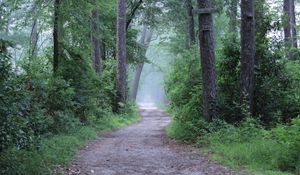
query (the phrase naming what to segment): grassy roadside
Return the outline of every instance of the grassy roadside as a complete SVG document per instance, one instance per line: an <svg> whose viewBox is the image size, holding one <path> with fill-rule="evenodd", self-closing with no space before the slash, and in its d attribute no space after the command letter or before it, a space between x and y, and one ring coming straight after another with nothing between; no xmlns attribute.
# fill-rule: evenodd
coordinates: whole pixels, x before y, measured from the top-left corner
<svg viewBox="0 0 300 175"><path fill-rule="evenodd" d="M217 161L226 166L230 167L234 169L245 169L249 174L260 175L292 175L292 173L284 172L277 170L273 167L273 164L276 163L278 154L281 154L282 148L278 146L275 142L270 140L266 141L258 140L253 140L253 142L243 143L220 144L216 144L205 147L200 149L204 149L212 154L212 158ZM274 153L274 157L270 156Z"/></svg>
<svg viewBox="0 0 300 175"><path fill-rule="evenodd" d="M246 170L249 174L262 175L291 175L292 173L279 171L282 167L287 166L290 161L290 153L287 146L283 144L278 144L278 142L267 137L259 137L261 136L251 138L251 136L249 140L241 140L233 141L230 139L234 138L243 137L242 132L245 132L245 130L239 131L235 128L229 128L228 131L222 130L219 132L204 135L200 137L195 134L197 132L190 132L191 127L177 121L173 119L171 124L166 128L166 132L168 136L177 140L185 142L192 144L205 152L212 154L212 159L217 161L224 165L237 170L241 169ZM264 135L265 133L260 134Z"/></svg>
<svg viewBox="0 0 300 175"><path fill-rule="evenodd" d="M52 171L59 166L66 166L72 160L73 156L77 153L79 149L83 146L90 140L96 138L98 133L100 132L108 131L128 125L138 121L140 117L137 111L135 111L131 114L121 115L114 115L112 114L102 119L101 118L101 122L94 123L93 125L77 127L77 128L66 134L57 135L50 138L46 138L41 140L40 146L38 149L34 148L30 148L26 150L9 149L5 152L1 153L0 158L0 174L7 174L12 175L16 174L33 175L44 174L42 175L52 174L56 174Z"/></svg>

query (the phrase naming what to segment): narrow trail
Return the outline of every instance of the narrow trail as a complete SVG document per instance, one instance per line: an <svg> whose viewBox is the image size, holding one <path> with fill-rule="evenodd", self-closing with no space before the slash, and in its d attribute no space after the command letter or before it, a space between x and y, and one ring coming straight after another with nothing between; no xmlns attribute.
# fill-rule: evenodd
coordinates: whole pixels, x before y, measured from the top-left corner
<svg viewBox="0 0 300 175"><path fill-rule="evenodd" d="M153 107L148 107L142 106L140 109L142 120L138 123L124 128L111 133L102 135L99 139L91 142L76 156L66 174L74 175L78 174L83 175L165 175L225 175L242 174L230 170L210 160L207 156L203 155L196 150L185 145L178 144L165 136L164 129L170 122L170 119L164 111Z"/></svg>

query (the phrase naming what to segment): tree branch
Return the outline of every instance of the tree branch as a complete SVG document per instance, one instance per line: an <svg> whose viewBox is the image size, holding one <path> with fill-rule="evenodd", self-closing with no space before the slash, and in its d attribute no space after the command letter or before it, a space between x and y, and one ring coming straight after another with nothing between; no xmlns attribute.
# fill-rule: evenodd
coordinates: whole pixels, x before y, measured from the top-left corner
<svg viewBox="0 0 300 175"><path fill-rule="evenodd" d="M136 13L136 12L143 2L143 0L139 0L135 5L129 15L126 22L126 31L127 31Z"/></svg>

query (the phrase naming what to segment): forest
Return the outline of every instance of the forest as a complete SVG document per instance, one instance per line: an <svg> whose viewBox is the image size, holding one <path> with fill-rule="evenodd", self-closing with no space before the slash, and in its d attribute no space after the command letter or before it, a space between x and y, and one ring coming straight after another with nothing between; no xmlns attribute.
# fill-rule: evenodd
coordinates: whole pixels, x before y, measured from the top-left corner
<svg viewBox="0 0 300 175"><path fill-rule="evenodd" d="M215 174L300 175L300 53L299 42L300 20L300 1L296 0L0 0L0 174L7 175L72 174L126 175L161 174L187 175L192 174Z"/></svg>

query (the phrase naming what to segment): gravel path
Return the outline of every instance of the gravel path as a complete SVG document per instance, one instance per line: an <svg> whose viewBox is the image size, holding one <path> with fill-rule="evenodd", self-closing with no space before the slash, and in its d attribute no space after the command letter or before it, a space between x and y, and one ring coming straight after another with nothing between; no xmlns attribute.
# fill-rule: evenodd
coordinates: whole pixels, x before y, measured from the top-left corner
<svg viewBox="0 0 300 175"><path fill-rule="evenodd" d="M170 119L164 111L153 107L141 107L140 111L142 118L141 122L135 124L111 133L102 135L99 139L91 142L76 156L66 174L73 175L79 174L82 175L224 175L243 174L232 171L225 167L221 166L214 162L210 161L208 157L200 153L195 149L188 146L179 144L172 140L167 138L164 133L164 128L170 123Z"/></svg>

